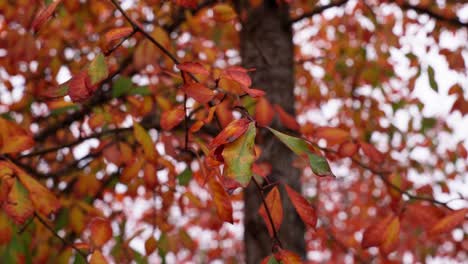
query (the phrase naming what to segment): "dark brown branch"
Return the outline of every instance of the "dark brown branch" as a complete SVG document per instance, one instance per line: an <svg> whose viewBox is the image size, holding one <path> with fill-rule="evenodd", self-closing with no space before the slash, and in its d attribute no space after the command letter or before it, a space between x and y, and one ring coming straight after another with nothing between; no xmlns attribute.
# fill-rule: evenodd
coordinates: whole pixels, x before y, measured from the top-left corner
<svg viewBox="0 0 468 264"><path fill-rule="evenodd" d="M163 26L164 29L169 32L173 32L175 30L186 20L186 16L185 13L186 9L181 9L178 13L176 18L174 22L173 23L169 25ZM218 1L213 0L210 0L206 1L197 6L195 9L191 10L191 13L194 14L198 12L202 9L208 7L213 4L217 2Z"/></svg>
<svg viewBox="0 0 468 264"><path fill-rule="evenodd" d="M47 229L57 238L62 241L63 244L72 248L79 254L83 257L86 262L87 263L88 263L86 254L79 249L72 243L69 242L56 233L54 229L47 224L44 219L42 219L40 215L36 213L35 212L34 217Z"/></svg>
<svg viewBox="0 0 468 264"><path fill-rule="evenodd" d="M468 27L468 22L464 22L460 21L457 17L446 17L431 10L427 8L416 5L412 5L406 2L400 5L400 7L404 10L413 10L419 14L423 14L427 15L432 18L437 20L443 22L459 27Z"/></svg>
<svg viewBox="0 0 468 264"><path fill-rule="evenodd" d="M313 16L317 14L319 14L326 10L330 8L337 7L338 7L348 2L348 0L338 0L340 1L333 2L329 4L317 7L316 8L297 17L290 20L291 25L292 24L297 22L303 19L312 17Z"/></svg>

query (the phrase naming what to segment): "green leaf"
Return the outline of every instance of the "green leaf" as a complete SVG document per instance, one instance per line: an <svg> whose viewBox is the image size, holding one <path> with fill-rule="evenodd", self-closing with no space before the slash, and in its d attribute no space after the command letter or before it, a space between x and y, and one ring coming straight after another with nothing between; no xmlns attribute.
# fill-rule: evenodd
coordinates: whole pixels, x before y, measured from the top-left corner
<svg viewBox="0 0 468 264"><path fill-rule="evenodd" d="M295 154L300 156L304 154L311 153L310 146L305 140L285 134L274 129L270 128L268 128L276 137L295 153Z"/></svg>
<svg viewBox="0 0 468 264"><path fill-rule="evenodd" d="M55 109L51 111L51 115L56 116L60 115L69 111L75 111L79 109L79 106L77 105L71 105L63 107L62 107Z"/></svg>
<svg viewBox="0 0 468 264"><path fill-rule="evenodd" d="M426 133L426 131L432 129L436 125L437 121L435 118L425 118L425 117L422 119L421 130L422 133Z"/></svg>
<svg viewBox="0 0 468 264"><path fill-rule="evenodd" d="M430 87L435 91L438 92L438 85L435 79L435 74L434 69L430 66L429 65L427 70L428 74Z"/></svg>
<svg viewBox="0 0 468 264"><path fill-rule="evenodd" d="M192 177L192 171L188 168L187 168L177 176L177 180L178 179L180 185L187 186L190 181Z"/></svg>
<svg viewBox="0 0 468 264"><path fill-rule="evenodd" d="M121 78L117 79L112 87L112 97L116 98L126 94L130 91L133 85L133 84L130 78L124 77L119 77Z"/></svg>
<svg viewBox="0 0 468 264"><path fill-rule="evenodd" d="M274 135L297 155L302 157L307 156L312 170L317 176L334 176L330 168L327 160L322 156L318 154L314 151L312 146L306 141L300 138L295 137L287 135L271 128L268 128Z"/></svg>
<svg viewBox="0 0 468 264"><path fill-rule="evenodd" d="M131 95L140 95L144 96L147 95L151 95L152 93L149 89L149 87L147 86L139 86L141 87L136 87L130 90L129 93Z"/></svg>
<svg viewBox="0 0 468 264"><path fill-rule="evenodd" d="M107 65L105 59L104 55L101 53L99 53L90 64L88 68L88 75L90 76L91 82L92 85L96 84L101 81L105 79L108 75L109 74Z"/></svg>
<svg viewBox="0 0 468 264"><path fill-rule="evenodd" d="M328 162L324 157L311 153L312 154L308 154L309 159L311 168L314 173L319 176L334 176L329 166Z"/></svg>
<svg viewBox="0 0 468 264"><path fill-rule="evenodd" d="M159 255L163 260L165 263L165 257L169 250L169 241L168 237L166 233L162 233L158 241L158 249Z"/></svg>
<svg viewBox="0 0 468 264"><path fill-rule="evenodd" d="M243 186L247 186L249 183L252 176L252 166L255 159L255 138L256 132L255 123L251 122L248 127L246 132L241 136L231 143L226 144L223 150L222 155L224 159L225 163L224 172L224 176L235 180Z"/></svg>
<svg viewBox="0 0 468 264"><path fill-rule="evenodd" d="M267 264L279 264L279 263L274 256L270 256L268 260Z"/></svg>

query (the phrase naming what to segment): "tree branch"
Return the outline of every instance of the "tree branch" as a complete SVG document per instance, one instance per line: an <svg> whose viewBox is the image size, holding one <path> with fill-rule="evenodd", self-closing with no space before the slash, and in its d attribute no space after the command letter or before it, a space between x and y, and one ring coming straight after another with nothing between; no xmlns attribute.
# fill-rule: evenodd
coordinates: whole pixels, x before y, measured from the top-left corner
<svg viewBox="0 0 468 264"><path fill-rule="evenodd" d="M316 8L297 17L290 20L290 24L293 24L300 21L300 20L311 17L317 14L319 14L328 9L334 7L338 7L347 3L349 1L347 0L338 0L340 1L333 2L329 4L317 7Z"/></svg>
<svg viewBox="0 0 468 264"><path fill-rule="evenodd" d="M406 2L402 3L404 4L398 5L404 10L413 10L418 13L427 15L432 18L452 25L454 26L463 27L468 27L468 22L464 22L460 21L457 17L446 17L431 10L427 8L421 6L415 5L410 4Z"/></svg>

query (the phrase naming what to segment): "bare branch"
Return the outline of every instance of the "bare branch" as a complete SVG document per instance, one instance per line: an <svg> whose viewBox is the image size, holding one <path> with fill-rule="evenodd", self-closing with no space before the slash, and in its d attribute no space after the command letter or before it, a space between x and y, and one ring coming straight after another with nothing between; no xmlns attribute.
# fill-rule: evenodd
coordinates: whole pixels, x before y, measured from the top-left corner
<svg viewBox="0 0 468 264"><path fill-rule="evenodd" d="M463 27L468 27L468 22L464 22L460 21L457 17L446 17L431 10L427 8L420 6L410 4L406 2L400 5L399 6L404 10L413 10L418 13L427 15L432 18L437 20L443 22L450 24L454 26Z"/></svg>
<svg viewBox="0 0 468 264"><path fill-rule="evenodd" d="M312 17L313 16L317 14L319 14L328 9L334 7L338 7L347 3L349 1L347 0L338 0L340 1L333 2L329 4L317 7L316 8L297 17L290 20L290 24L292 24L298 22L303 19Z"/></svg>

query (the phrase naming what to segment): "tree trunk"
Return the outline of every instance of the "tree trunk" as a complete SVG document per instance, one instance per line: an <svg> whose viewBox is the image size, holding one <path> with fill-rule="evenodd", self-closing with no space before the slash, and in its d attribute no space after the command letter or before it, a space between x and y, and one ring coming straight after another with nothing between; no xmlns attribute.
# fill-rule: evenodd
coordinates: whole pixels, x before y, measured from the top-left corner
<svg viewBox="0 0 468 264"><path fill-rule="evenodd" d="M289 113L294 115L294 83L292 29L288 22L289 16L287 4L279 4L274 0L264 0L262 4L255 9L248 7L247 1L239 1L238 8L241 14L246 14L241 33L241 54L243 66L247 68L257 68L252 74L254 88L258 87L266 91L268 100L273 104L279 104ZM244 222L245 228L244 236L246 256L246 263L257 264L265 257L272 253L272 240L269 235L263 219L258 215L258 210L261 205L261 201L256 185L252 184L245 190L245 218ZM269 162L272 166L272 174L268 177L272 181L286 183L296 190L300 190L300 171L291 165L295 155L269 133L263 133L261 139L263 152L260 160ZM304 238L305 228L288 198L282 186L281 192L284 215L283 221L279 233L284 248L305 256L305 245ZM273 126L280 127L279 121L275 120Z"/></svg>

